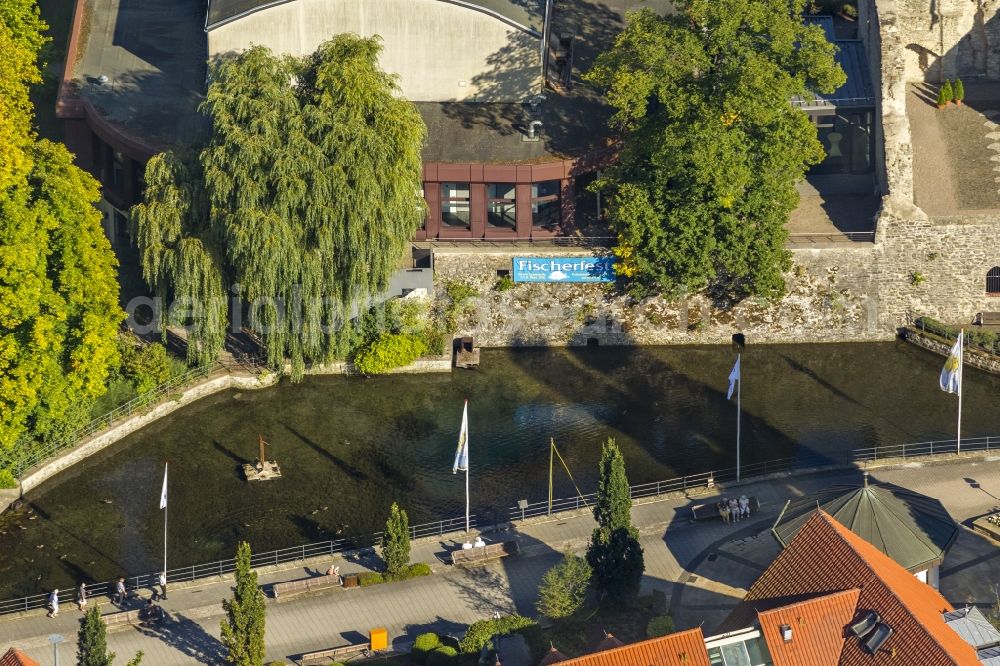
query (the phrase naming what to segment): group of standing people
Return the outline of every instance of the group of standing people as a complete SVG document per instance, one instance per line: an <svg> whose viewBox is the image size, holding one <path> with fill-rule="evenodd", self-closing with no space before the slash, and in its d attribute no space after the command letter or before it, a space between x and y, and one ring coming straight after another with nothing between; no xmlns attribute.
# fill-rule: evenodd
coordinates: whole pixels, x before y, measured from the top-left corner
<svg viewBox="0 0 1000 666"><path fill-rule="evenodd" d="M119 577L115 583L112 603L117 606L121 607L128 596L124 577ZM48 610L47 617L53 618L57 616L59 611L59 589L52 589L48 599ZM167 581L165 572L160 572L157 577L158 593L154 588L153 597L162 600L167 600ZM77 590L77 602L78 608L81 612L85 610L88 602L88 592L85 582L81 582Z"/></svg>
<svg viewBox="0 0 1000 666"><path fill-rule="evenodd" d="M747 518L751 516L750 502L746 495L741 495L739 499L733 498L722 498L717 505L720 514L726 523L738 522L743 518Z"/></svg>

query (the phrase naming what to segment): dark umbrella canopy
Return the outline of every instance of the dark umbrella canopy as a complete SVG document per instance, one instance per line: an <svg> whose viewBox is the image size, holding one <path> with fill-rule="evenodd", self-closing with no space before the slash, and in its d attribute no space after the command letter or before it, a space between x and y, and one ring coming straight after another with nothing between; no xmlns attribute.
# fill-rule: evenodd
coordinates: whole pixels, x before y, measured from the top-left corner
<svg viewBox="0 0 1000 666"><path fill-rule="evenodd" d="M874 485L866 483L861 486L833 486L817 493L788 502L772 528L773 533L783 547L788 544L801 527L817 508L821 508L853 532L870 543L909 571L918 572L939 564L958 534L958 526L938 500L889 484Z"/></svg>

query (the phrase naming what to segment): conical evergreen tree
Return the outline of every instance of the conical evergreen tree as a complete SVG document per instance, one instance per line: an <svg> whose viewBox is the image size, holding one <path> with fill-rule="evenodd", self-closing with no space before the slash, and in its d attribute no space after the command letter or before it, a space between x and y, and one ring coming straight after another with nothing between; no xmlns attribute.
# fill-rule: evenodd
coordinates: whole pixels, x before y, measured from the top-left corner
<svg viewBox="0 0 1000 666"><path fill-rule="evenodd" d="M643 551L638 541L638 532L631 522L631 507L630 490L621 452L614 440L610 438L603 446L600 464L600 474L593 515L599 526L594 531L587 551L586 558L593 571L592 581L601 598L617 604L637 595L644 567Z"/></svg>
<svg viewBox="0 0 1000 666"><path fill-rule="evenodd" d="M625 470L623 457L614 439L609 439L603 445L595 504L593 511L595 519L600 527L613 530L619 528L631 528L631 506L630 489Z"/></svg>
<svg viewBox="0 0 1000 666"><path fill-rule="evenodd" d="M81 622L77 642L77 666L111 666L115 657L115 653L109 653L107 649L106 630L106 625L100 614L99 608L97 604L89 608Z"/></svg>
<svg viewBox="0 0 1000 666"><path fill-rule="evenodd" d="M391 507L384 534L381 541L382 551L382 556L386 566L386 572L391 576L395 576L404 572L410 563L410 539L407 513L394 502Z"/></svg>
<svg viewBox="0 0 1000 666"><path fill-rule="evenodd" d="M264 596L258 585L256 572L251 568L251 551L248 543L242 541L237 548L235 567L235 586L233 599L222 601L227 616L221 623L221 640L227 651L227 662L236 666L262 666L265 656L265 605Z"/></svg>

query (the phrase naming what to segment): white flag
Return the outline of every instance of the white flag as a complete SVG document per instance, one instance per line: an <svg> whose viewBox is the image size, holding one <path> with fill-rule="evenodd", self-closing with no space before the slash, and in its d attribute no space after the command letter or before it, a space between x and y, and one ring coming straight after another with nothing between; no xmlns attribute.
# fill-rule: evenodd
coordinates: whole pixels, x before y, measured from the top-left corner
<svg viewBox="0 0 1000 666"><path fill-rule="evenodd" d="M961 392L963 344L964 331L961 331L956 342L952 348L941 372L939 382L941 389L946 392L960 394Z"/></svg>
<svg viewBox="0 0 1000 666"><path fill-rule="evenodd" d="M468 414L467 410L468 406L468 402L466 399L463 415L457 450L453 468L453 474L460 470L463 471L468 471L469 450L468 452Z"/></svg>
<svg viewBox="0 0 1000 666"><path fill-rule="evenodd" d="M738 355L737 359L729 376L729 385L727 395L727 400L731 399L737 381L741 381L741 364L740 359L742 358Z"/></svg>
<svg viewBox="0 0 1000 666"><path fill-rule="evenodd" d="M164 510L167 506L167 463L165 463L165 466L163 482L160 501L159 508Z"/></svg>

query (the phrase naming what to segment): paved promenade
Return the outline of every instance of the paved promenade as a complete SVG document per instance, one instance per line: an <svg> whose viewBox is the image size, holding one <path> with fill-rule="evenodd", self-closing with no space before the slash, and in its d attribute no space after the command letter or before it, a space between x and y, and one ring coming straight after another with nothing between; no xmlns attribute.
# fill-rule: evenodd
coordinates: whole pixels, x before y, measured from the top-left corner
<svg viewBox="0 0 1000 666"><path fill-rule="evenodd" d="M567 550L582 551L595 524L587 512L514 528L505 538L518 537L523 555L487 567L457 570L442 563L441 555L456 544L451 539L415 541L412 560L432 563L434 576L352 590L336 589L282 602L268 598L267 633L268 659L289 661L303 652L364 640L368 629L385 625L395 646L405 647L417 633L430 630L461 636L468 623L491 616L494 611L534 614L537 584L542 574ZM730 490L730 494L755 495L761 501L761 511L751 520L729 526L717 521L690 523L690 507L718 496L709 494L693 498L676 498L634 506L633 519L641 531L646 563L643 592L656 589L666 592L678 629L696 625L705 619L707 632L734 605L767 563L760 554L774 548L766 532L786 500L838 483L861 483L859 471L839 471L802 475L747 484ZM136 651L143 650L148 664L221 663L222 649L218 639L222 599L230 595L228 581L207 581L183 587L172 586L168 601L161 603L171 619L156 629L121 628L109 633L109 645L122 663ZM1000 506L1000 463L983 458L930 466L911 465L872 472L872 480L893 483L939 498L957 521L964 521ZM955 604L971 603L990 604L995 600L987 582L1000 581L1000 549L964 529L942 570L942 592ZM75 636L80 615L73 605L64 605L57 619L48 619L42 614L0 619L0 652L9 644L18 645L43 665L54 664L47 636L57 632L67 639L60 649L60 663L75 663ZM308 566L262 574L262 585L316 574L335 560L343 573L366 570L365 562L336 557ZM113 610L108 602L102 602L104 612Z"/></svg>

